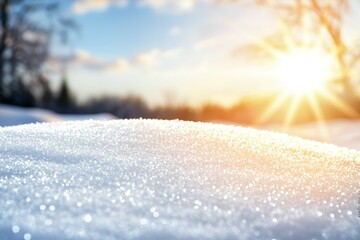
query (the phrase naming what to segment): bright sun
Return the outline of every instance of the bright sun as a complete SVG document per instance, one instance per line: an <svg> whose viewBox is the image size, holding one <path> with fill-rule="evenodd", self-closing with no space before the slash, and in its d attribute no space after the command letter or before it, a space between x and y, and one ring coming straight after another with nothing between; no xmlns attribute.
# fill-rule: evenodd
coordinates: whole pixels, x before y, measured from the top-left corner
<svg viewBox="0 0 360 240"><path fill-rule="evenodd" d="M313 92L322 87L323 87L324 83L332 77L332 69L331 58L324 53L318 50L298 49L287 53L280 56L277 60L276 74L276 78L280 81L282 89L293 94L299 94L301 95Z"/></svg>

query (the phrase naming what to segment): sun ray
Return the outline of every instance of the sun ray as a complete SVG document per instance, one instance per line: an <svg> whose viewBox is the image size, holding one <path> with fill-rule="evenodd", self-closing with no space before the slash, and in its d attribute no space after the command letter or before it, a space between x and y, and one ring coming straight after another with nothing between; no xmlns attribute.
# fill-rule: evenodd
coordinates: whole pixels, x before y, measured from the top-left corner
<svg viewBox="0 0 360 240"><path fill-rule="evenodd" d="M308 35L304 35L301 43L298 42L297 35L286 25L282 25L283 21L280 20L280 32L283 37L281 42L273 42L274 39L255 39L255 45L260 49L267 53L274 60L274 76L279 82L278 89L280 90L278 95L265 110L255 122L256 125L267 123L279 112L286 108L286 113L283 122L283 130L287 131L288 127L293 124L295 119L302 114L302 101L306 101L316 122L323 141L327 141L329 137L329 133L326 123L326 117L321 107L318 97L322 96L326 103L332 105L343 113L350 117L360 117L360 114L338 96L326 88L327 83L337 75L337 64L333 54L323 47L323 43L318 36Z"/></svg>
<svg viewBox="0 0 360 240"><path fill-rule="evenodd" d="M289 127L293 121L296 115L296 111L299 110L299 106L303 97L304 96L296 95L292 98L290 105L286 114L283 126L283 131L287 131Z"/></svg>
<svg viewBox="0 0 360 240"><path fill-rule="evenodd" d="M319 88L319 93L327 99L332 105L345 114L349 117L354 118L359 118L360 116L358 112L349 105L343 100L334 94L333 94L329 91L323 88L321 88L320 90Z"/></svg>
<svg viewBox="0 0 360 240"><path fill-rule="evenodd" d="M292 36L292 34L290 30L288 25L281 19L280 18L279 23L280 27L282 35L282 36L284 39L284 48L285 46L286 50L291 49L295 49L297 44L296 44L295 40Z"/></svg>
<svg viewBox="0 0 360 240"><path fill-rule="evenodd" d="M325 118L323 114L316 98L315 95L311 94L307 94L306 98L310 104L311 109L314 114L315 114L316 122L320 132L322 140L324 141L328 141L329 139L329 134L325 120Z"/></svg>
<svg viewBox="0 0 360 240"><path fill-rule="evenodd" d="M257 44L259 48L261 48L271 55L273 57L276 59L280 57L281 56L281 52L275 47L270 44L269 42L262 40L261 40L256 43Z"/></svg>
<svg viewBox="0 0 360 240"><path fill-rule="evenodd" d="M277 111L284 105L285 101L289 98L289 94L285 93L283 93L279 95L271 104L260 117L258 121L256 121L256 124L262 124L267 122L271 117Z"/></svg>
<svg viewBox="0 0 360 240"><path fill-rule="evenodd" d="M218 18L225 22L227 26L233 29L233 32L238 32L242 35L252 40L251 42L253 42L256 47L270 54L275 59L280 56L283 51L281 51L274 46L268 41L254 34L252 34L248 32L244 32L243 28L234 23L233 21L225 20L221 17L218 16ZM235 55L236 53L238 51L235 51Z"/></svg>

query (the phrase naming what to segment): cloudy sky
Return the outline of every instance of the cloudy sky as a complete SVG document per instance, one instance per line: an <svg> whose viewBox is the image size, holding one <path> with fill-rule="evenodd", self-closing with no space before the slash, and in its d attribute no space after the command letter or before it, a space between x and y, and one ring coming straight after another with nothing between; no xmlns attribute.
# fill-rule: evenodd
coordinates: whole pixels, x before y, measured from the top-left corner
<svg viewBox="0 0 360 240"><path fill-rule="evenodd" d="M185 103L196 105L206 102L213 102L229 105L239 100L242 95L274 88L277 82L270 77L269 66L261 66L243 57L234 56L234 50L246 43L253 42L274 31L277 26L276 19L270 10L252 6L251 4L235 4L228 0L75 0L63 2L63 6L75 19L81 28L75 39L68 48L54 47L54 55L64 55L68 60L67 74L69 82L80 99L107 94L120 95L139 95L152 105L160 105L169 100L177 104Z"/></svg>

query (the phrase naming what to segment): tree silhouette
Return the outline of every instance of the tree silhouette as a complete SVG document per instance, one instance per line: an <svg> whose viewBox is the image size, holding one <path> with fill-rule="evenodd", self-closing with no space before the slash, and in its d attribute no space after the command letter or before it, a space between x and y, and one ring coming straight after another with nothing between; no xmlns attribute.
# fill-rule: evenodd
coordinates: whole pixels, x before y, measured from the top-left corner
<svg viewBox="0 0 360 240"><path fill-rule="evenodd" d="M42 91L40 95L39 102L40 107L42 107L48 109L49 109L53 108L55 103L54 102L55 98L53 90L50 87L49 82L47 78L41 75L38 81L41 86L40 88Z"/></svg>
<svg viewBox="0 0 360 240"><path fill-rule="evenodd" d="M57 111L61 113L70 113L75 103L74 97L71 92L71 91L67 82L67 79L64 77L61 83L60 88L58 94L56 103Z"/></svg>
<svg viewBox="0 0 360 240"><path fill-rule="evenodd" d="M76 27L72 21L62 16L59 11L58 4L54 1L37 1L15 0L0 0L0 95L0 102L12 102L17 89L13 88L20 85L28 89L36 98L41 99L38 93L44 91L37 91L42 85L39 81L42 75L43 66L49 54L49 47L53 34L68 35L67 29ZM49 20L44 22L42 17ZM21 83L12 83L21 81Z"/></svg>
<svg viewBox="0 0 360 240"><path fill-rule="evenodd" d="M9 8L9 0L4 0L0 2L0 12L1 24L1 28L0 49L0 101L3 101L4 97L4 62L7 36L8 36Z"/></svg>

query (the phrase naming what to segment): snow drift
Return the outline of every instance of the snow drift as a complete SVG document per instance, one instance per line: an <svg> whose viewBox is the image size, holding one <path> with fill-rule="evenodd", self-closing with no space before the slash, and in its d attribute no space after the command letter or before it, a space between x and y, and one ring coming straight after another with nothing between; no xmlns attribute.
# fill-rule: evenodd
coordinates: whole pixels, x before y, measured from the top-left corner
<svg viewBox="0 0 360 240"><path fill-rule="evenodd" d="M138 120L95 121L50 123L0 128L0 239L222 239L360 239L360 220L357 209L360 190L360 152L276 133L222 125L174 121Z"/></svg>
<svg viewBox="0 0 360 240"><path fill-rule="evenodd" d="M360 150L360 131L359 133L360 125L360 120L339 119L337 120L331 120L324 122L322 126L319 126L319 123L314 122L291 126L291 127L286 130L288 134L302 137L302 138L314 140L322 142L328 142L340 146ZM275 131L281 132L284 126L268 126L267 129ZM321 132L321 127L325 130L325 137Z"/></svg>
<svg viewBox="0 0 360 240"><path fill-rule="evenodd" d="M104 114L96 114L74 115L60 115L48 110L36 108L26 108L0 104L0 126L12 126L33 123L54 122L70 120L90 120L88 119L97 120L111 120L116 118L110 114L102 113Z"/></svg>

